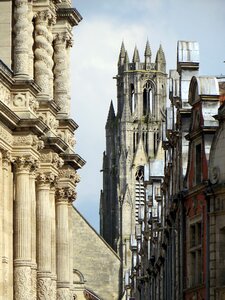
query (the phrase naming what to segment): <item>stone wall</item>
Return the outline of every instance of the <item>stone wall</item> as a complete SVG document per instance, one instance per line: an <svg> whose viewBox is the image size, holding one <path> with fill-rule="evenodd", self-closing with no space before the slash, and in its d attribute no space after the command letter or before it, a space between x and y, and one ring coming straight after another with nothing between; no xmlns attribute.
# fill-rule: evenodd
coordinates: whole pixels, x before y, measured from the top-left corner
<svg viewBox="0 0 225 300"><path fill-rule="evenodd" d="M119 278L120 260L116 253L111 248L97 233L80 214L76 209L74 209L73 224L73 228L74 258L74 269L79 271L84 277L84 286L89 289L94 291L101 299L110 300L118 299L119 289ZM78 298L79 300L83 298Z"/></svg>

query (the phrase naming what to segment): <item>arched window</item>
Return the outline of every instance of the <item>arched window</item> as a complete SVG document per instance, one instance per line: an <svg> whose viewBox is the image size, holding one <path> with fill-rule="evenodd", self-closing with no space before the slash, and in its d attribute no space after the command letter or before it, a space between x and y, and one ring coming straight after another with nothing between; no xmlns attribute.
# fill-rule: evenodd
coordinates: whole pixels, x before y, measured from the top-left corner
<svg viewBox="0 0 225 300"><path fill-rule="evenodd" d="M143 92L143 115L152 114L154 113L154 96L153 89L154 91L153 83L149 81L145 84Z"/></svg>
<svg viewBox="0 0 225 300"><path fill-rule="evenodd" d="M135 108L136 104L135 106L134 91L134 85L132 84L130 84L130 103L131 113L134 113L135 109Z"/></svg>

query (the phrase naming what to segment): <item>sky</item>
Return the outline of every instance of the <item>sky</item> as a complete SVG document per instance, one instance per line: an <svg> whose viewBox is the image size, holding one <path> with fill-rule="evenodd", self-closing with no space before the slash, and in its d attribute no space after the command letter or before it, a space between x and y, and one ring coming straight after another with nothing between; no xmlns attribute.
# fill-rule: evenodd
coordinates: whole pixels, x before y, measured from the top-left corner
<svg viewBox="0 0 225 300"><path fill-rule="evenodd" d="M143 55L148 38L152 52L152 59L155 59L156 52L161 44L165 53L167 64L167 74L170 69L176 69L176 49L178 40L198 41L200 49L200 75L218 75L225 74L225 0L73 0L73 5L84 19L74 29L74 43L71 53L71 85L72 97L71 116L79 126L75 134L77 142L74 150L86 161L86 165L79 172L81 180L77 188L77 198L74 205L94 228L99 232L99 207L100 191L102 187L102 159L105 148L105 125L111 99L116 107L116 82L113 78L117 73L117 64L122 40L131 61L135 45L139 49L141 62L145 60Z"/></svg>

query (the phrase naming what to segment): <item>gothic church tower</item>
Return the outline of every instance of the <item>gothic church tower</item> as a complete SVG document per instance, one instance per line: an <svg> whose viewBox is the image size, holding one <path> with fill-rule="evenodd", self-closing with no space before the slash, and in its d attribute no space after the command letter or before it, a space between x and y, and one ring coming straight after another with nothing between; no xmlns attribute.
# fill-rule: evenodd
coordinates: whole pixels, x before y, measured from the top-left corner
<svg viewBox="0 0 225 300"><path fill-rule="evenodd" d="M122 274L131 267L131 263L130 240L135 233L135 226L138 222L138 208L144 201L145 194L144 187L145 166L149 165L150 161L156 157L160 143L161 137L161 119L166 103L166 87L167 83L166 64L164 53L161 44L157 52L155 62L152 62L152 55L150 46L147 40L144 56L144 62L140 61L139 53L137 47L135 47L132 61L130 62L123 42L122 44L118 61L117 90L117 113L115 113L113 103L111 102L106 125L106 148L103 159L103 191L101 192L100 211L100 228L101 234L104 238L120 256L122 261Z"/></svg>

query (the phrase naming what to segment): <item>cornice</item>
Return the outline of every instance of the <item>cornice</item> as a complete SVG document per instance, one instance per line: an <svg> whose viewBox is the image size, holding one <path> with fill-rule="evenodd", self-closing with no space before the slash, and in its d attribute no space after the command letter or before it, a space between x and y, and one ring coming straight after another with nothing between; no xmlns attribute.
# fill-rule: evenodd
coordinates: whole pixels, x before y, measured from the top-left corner
<svg viewBox="0 0 225 300"><path fill-rule="evenodd" d="M0 102L0 119L2 123L12 130L14 130L17 126L20 120L19 116L18 116L7 106L1 101Z"/></svg>
<svg viewBox="0 0 225 300"><path fill-rule="evenodd" d="M57 119L59 122L59 129L61 128L65 128L65 127L69 129L72 133L73 132L79 127L77 123L72 119Z"/></svg>
<svg viewBox="0 0 225 300"><path fill-rule="evenodd" d="M80 155L73 153L75 154L66 154L64 153L59 156L64 160L64 162L70 165L76 170L81 168L85 165L86 161L79 156Z"/></svg>
<svg viewBox="0 0 225 300"><path fill-rule="evenodd" d="M57 19L64 19L68 20L71 26L76 26L82 19L82 17L78 11L74 8L65 8L59 7L57 11Z"/></svg>
<svg viewBox="0 0 225 300"><path fill-rule="evenodd" d="M16 131L31 131L38 136L44 135L49 129L49 128L41 119L37 118L33 119L20 119L19 123L18 121L18 127L17 125Z"/></svg>
<svg viewBox="0 0 225 300"><path fill-rule="evenodd" d="M68 147L68 145L59 137L49 137L45 136L41 139L43 140L45 145L45 149L51 149L55 151L57 153L63 153Z"/></svg>

